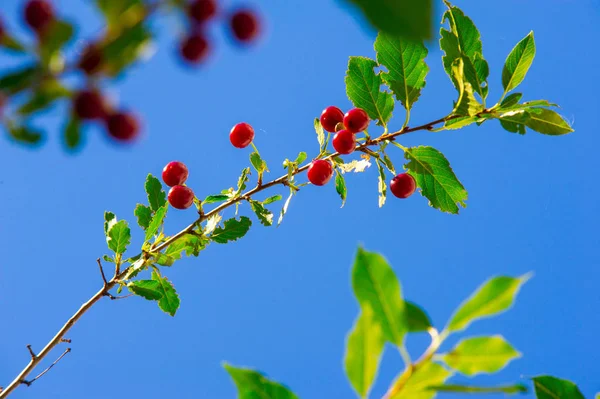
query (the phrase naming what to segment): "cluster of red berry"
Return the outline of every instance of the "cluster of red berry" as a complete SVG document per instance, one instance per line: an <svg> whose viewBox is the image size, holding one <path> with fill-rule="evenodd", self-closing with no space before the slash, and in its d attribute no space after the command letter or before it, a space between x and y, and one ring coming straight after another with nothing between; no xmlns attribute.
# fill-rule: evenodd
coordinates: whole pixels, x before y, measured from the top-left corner
<svg viewBox="0 0 600 399"><path fill-rule="evenodd" d="M176 161L172 161L165 166L162 173L162 178L165 184L171 188L168 194L168 200L171 206L177 209L187 209L192 205L195 197L193 190L184 185L189 175L187 166L181 162Z"/></svg>
<svg viewBox="0 0 600 399"><path fill-rule="evenodd" d="M192 0L187 7L187 15L191 25L190 33L182 41L180 45L180 51L183 58L187 61L194 64L202 62L209 53L210 47L209 43L203 30L208 22L218 16L219 8L217 4L217 0ZM228 17L230 30L234 38L241 43L248 43L255 39L259 32L260 28L259 20L256 14L248 9L238 9Z"/></svg>

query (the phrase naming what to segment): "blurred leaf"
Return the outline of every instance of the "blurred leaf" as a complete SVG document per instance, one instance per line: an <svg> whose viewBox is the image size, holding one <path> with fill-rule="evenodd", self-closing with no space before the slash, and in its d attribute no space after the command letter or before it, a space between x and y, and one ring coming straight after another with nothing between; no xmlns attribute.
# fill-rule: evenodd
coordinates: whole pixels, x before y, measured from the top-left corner
<svg viewBox="0 0 600 399"><path fill-rule="evenodd" d="M533 32L530 32L527 36L518 43L511 51L505 62L505 63L502 73L502 82L505 94L517 87L524 79L534 59L536 50L535 45Z"/></svg>
<svg viewBox="0 0 600 399"><path fill-rule="evenodd" d="M180 300L176 292L174 287L170 281L166 277L160 276L156 271L152 271L152 280L159 282L158 288L158 292L162 295L159 301L159 305L160 309L172 316L174 316L180 306Z"/></svg>
<svg viewBox="0 0 600 399"><path fill-rule="evenodd" d="M535 392L538 399L585 399L578 387L570 381L550 376L537 376L532 379L534 383Z"/></svg>
<svg viewBox="0 0 600 399"><path fill-rule="evenodd" d="M233 379L238 391L237 399L298 399L298 397L283 385L268 379L262 373L249 369L236 367L225 363L224 367Z"/></svg>
<svg viewBox="0 0 600 399"><path fill-rule="evenodd" d="M159 230L162 225L167 212L168 206L164 205L157 209L148 226L146 230L144 241L147 242L158 233Z"/></svg>
<svg viewBox="0 0 600 399"><path fill-rule="evenodd" d="M472 76L475 70L471 69L465 69L464 56L455 60L452 65L452 75L457 85L457 89L459 93L459 97L451 114L463 116L472 116L483 110L483 105L477 101L474 95L473 87L466 75L466 73Z"/></svg>
<svg viewBox="0 0 600 399"><path fill-rule="evenodd" d="M223 244L230 242L235 241L244 236L248 231L251 225L250 219L244 216L243 216L238 220L234 218L224 221L224 227L217 227L211 235L210 238L213 241L218 243Z"/></svg>
<svg viewBox="0 0 600 399"><path fill-rule="evenodd" d="M467 300L462 303L452 317L447 327L450 332L455 332L463 330L469 326L472 322L478 319L492 316L503 312L511 307L518 292L523 284L531 278L530 273L517 278L502 276L492 278L480 286Z"/></svg>
<svg viewBox="0 0 600 399"><path fill-rule="evenodd" d="M344 362L346 374L352 386L361 398L366 398L375 380L380 360L383 352L385 341L381 327L374 319L372 310L367 304L362 310L347 338L345 358Z"/></svg>
<svg viewBox="0 0 600 399"><path fill-rule="evenodd" d="M458 204L466 208L467 193L464 187L457 178L452 169L449 163L442 153L432 147L422 146L405 149L405 158L409 161L405 166L409 174L414 178L419 188L421 188L421 194L427 198L431 206L444 212L455 214L459 212Z"/></svg>
<svg viewBox="0 0 600 399"><path fill-rule="evenodd" d="M392 2L384 0L346 0L347 2L354 3L362 12L370 23L378 30L394 36L398 36L415 39L430 39L433 33L432 30L433 6L431 0L424 0L416 2L409 0L397 0Z"/></svg>
<svg viewBox="0 0 600 399"><path fill-rule="evenodd" d="M362 108L372 120L376 120L378 125L386 126L391 117L394 106L394 101L391 93L379 91L383 81L381 74L375 74L374 68L378 66L377 62L368 58L362 57L350 57L347 73L345 79L347 96L357 108Z"/></svg>
<svg viewBox="0 0 600 399"><path fill-rule="evenodd" d="M482 373L496 373L505 367L510 361L520 357L522 355L517 351L501 336L496 335L494 336L473 337L461 340L450 352L440 355L440 358L451 368L467 376L473 376Z"/></svg>
<svg viewBox="0 0 600 399"><path fill-rule="evenodd" d="M9 50L16 53L26 53L26 49L22 43L15 37L11 35L5 31L0 37L0 47L5 48L3 49Z"/></svg>
<svg viewBox="0 0 600 399"><path fill-rule="evenodd" d="M160 288L160 283L155 280L137 280L139 281L134 281L127 284L127 287L131 292L148 300L158 300L162 298L162 291Z"/></svg>
<svg viewBox="0 0 600 399"><path fill-rule="evenodd" d="M263 204L258 201L250 200L251 207L254 212L261 223L265 226L271 226L273 223L273 213L264 207Z"/></svg>
<svg viewBox="0 0 600 399"><path fill-rule="evenodd" d="M146 46L151 42L152 36L150 32L142 22L136 25L123 30L114 40L106 44L103 49L104 60L105 69L110 76L117 76L128 66L135 62L139 57Z"/></svg>
<svg viewBox="0 0 600 399"><path fill-rule="evenodd" d="M471 394L480 393L502 393L507 394L528 393L528 387L523 384L508 385L491 387L486 387L472 386L453 384L444 384L442 385L430 386L429 389L434 390L438 392L453 393L467 393Z"/></svg>
<svg viewBox="0 0 600 399"><path fill-rule="evenodd" d="M336 169L336 174L335 185L337 193L340 195L342 202L342 207L344 206L346 201L347 195L347 189L346 185L345 180L342 174Z"/></svg>
<svg viewBox="0 0 600 399"><path fill-rule="evenodd" d="M130 232L130 228L125 220L120 220L113 225L108 229L107 236L107 243L109 248L117 254L122 254L126 251L127 247L130 243L131 236Z"/></svg>
<svg viewBox="0 0 600 399"><path fill-rule="evenodd" d="M377 161L376 163L377 163L379 173L378 180L378 187L379 197L378 201L379 207L383 207L386 201L387 193L387 188L385 171L381 162Z"/></svg>
<svg viewBox="0 0 600 399"><path fill-rule="evenodd" d="M144 231L148 228L152 219L152 210L146 206L141 204L137 204L133 214L137 217L138 224Z"/></svg>
<svg viewBox="0 0 600 399"><path fill-rule="evenodd" d="M352 275L352 284L354 293L363 311L367 307L373 311L373 321L381 327L386 340L397 345L402 345L404 335L407 331L408 327L406 323L404 302L401 296L401 290L399 282L393 270L389 265L384 257L376 253L368 252L359 247L355 260Z"/></svg>
<svg viewBox="0 0 600 399"><path fill-rule="evenodd" d="M42 143L43 136L41 131L28 126L19 126L9 122L8 126L8 131L12 139L20 143L30 145L38 145Z"/></svg>
<svg viewBox="0 0 600 399"><path fill-rule="evenodd" d="M431 399L436 396L436 392L429 389L429 387L443 384L447 379L451 377L453 373L439 364L430 361L425 363L413 373L404 386L399 392L390 399Z"/></svg>
<svg viewBox="0 0 600 399"><path fill-rule="evenodd" d="M70 41L74 33L74 26L65 21L54 20L49 27L45 30L39 45L40 55L45 65L50 65L52 61L53 56L60 51L62 47Z"/></svg>
<svg viewBox="0 0 600 399"><path fill-rule="evenodd" d="M145 13L145 9L142 0L121 0L117 1L111 0L96 0L96 5L104 15L105 18L110 29L114 30L121 25L134 24L140 21L143 17Z"/></svg>
<svg viewBox="0 0 600 399"><path fill-rule="evenodd" d="M202 202L204 204L208 204L225 201L229 199L229 196L221 194L217 195L210 195L205 198Z"/></svg>
<svg viewBox="0 0 600 399"><path fill-rule="evenodd" d="M10 72L7 74L0 77L0 92L6 93L8 95L12 95L32 86L39 73L42 71L40 69L38 65L27 67Z"/></svg>
<svg viewBox="0 0 600 399"><path fill-rule="evenodd" d="M26 116L49 107L57 100L68 97L72 94L70 91L58 81L53 79L43 81L38 87L37 86L28 101L18 108L17 112L22 115Z"/></svg>
<svg viewBox="0 0 600 399"><path fill-rule="evenodd" d="M408 332L419 332L426 331L433 326L428 316L423 309L414 303L409 301L405 301L405 310L408 327Z"/></svg>
<svg viewBox="0 0 600 399"><path fill-rule="evenodd" d="M81 122L79 118L75 114L71 113L68 121L64 129L64 140L65 144L69 150L74 150L81 146L82 142L81 135Z"/></svg>
<svg viewBox="0 0 600 399"><path fill-rule="evenodd" d="M145 189L147 194L150 207L155 213L159 208L163 206L167 203L166 194L162 187L161 182L155 177L151 174L148 174L145 185Z"/></svg>

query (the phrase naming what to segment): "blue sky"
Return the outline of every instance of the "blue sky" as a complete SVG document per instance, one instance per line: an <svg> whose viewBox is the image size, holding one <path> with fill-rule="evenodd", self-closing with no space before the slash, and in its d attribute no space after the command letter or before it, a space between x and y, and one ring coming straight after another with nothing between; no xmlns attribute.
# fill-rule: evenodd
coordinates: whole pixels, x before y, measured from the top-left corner
<svg viewBox="0 0 600 399"><path fill-rule="evenodd" d="M600 69L600 60L590 43L599 33L600 6L594 0L458 1L481 29L485 55L491 66L491 101L501 96L501 67L512 46L534 29L538 54L522 87L526 99L546 99L559 103L577 132L563 137L509 134L496 121L454 132L410 134L401 140L404 145L430 144L444 153L469 192L468 207L457 217L432 210L420 195L377 208L377 170L348 177L349 199L342 210L333 186L304 189L291 203L289 213L279 230L255 225L245 238L230 246L211 245L200 257L182 261L165 273L175 283L183 303L175 319L140 299L99 303L70 333L73 352L32 388L19 388L13 398L106 398L108 388L118 397L235 398L235 389L220 362L255 367L293 388L301 398L353 398L342 368L344 342L358 309L350 288L350 268L357 245L384 253L401 279L405 297L425 307L436 325L442 327L456 306L489 276L501 274L516 276L533 270L536 276L525 285L513 310L496 318L477 322L463 335L502 334L525 355L497 375L476 378L480 384L507 383L546 373L576 381L588 397L599 391L597 334L600 324L598 225L597 145L598 84L592 72ZM135 225L133 206L145 200L143 182L148 172L158 175L164 164L177 158L190 168L189 184L201 198L235 184L239 172L247 163L248 152L230 147L227 134L233 124L245 120L256 128L256 143L276 176L282 171L279 163L303 150L315 155L317 146L311 121L328 105L350 108L343 85L348 55L372 56L374 34L345 9L339 0L291 2L264 0L257 3L267 25L261 45L244 51L231 44L219 23L210 28L215 50L211 62L196 71L181 66L174 49L180 30L173 18L156 21L157 51L152 60L138 66L122 80L106 87L109 94L144 117L144 139L132 147L113 146L97 128L88 128L86 149L74 156L63 152L59 136L63 112L56 110L38 119L49 135L44 147L31 151L2 139L0 241L4 249L0 266L0 385L6 385L28 361L25 343L39 349L101 283L94 259L107 252L102 227L102 213L108 209ZM449 113L456 93L442 68L437 41L432 41L428 61L431 69L423 95L412 112L414 124L436 119ZM83 21L82 38L101 27L97 13L82 0L54 0L62 15ZM389 347L372 395L379 398L401 366L399 356ZM166 231L174 233L194 219L194 212L170 211ZM15 18L20 1L3 0L1 13L13 29L22 29ZM408 339L414 358L428 344L425 335ZM2 55L0 70L16 64L16 60ZM398 108L392 128L402 125L404 115ZM140 245L141 233L135 229L134 245ZM402 154L394 152L392 156L400 166Z"/></svg>

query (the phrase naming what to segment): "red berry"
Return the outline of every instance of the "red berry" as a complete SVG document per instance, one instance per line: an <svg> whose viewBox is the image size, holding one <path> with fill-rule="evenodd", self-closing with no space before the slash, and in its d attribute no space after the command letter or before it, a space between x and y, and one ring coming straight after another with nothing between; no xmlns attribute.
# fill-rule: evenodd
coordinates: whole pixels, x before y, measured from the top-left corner
<svg viewBox="0 0 600 399"><path fill-rule="evenodd" d="M358 107L347 112L344 116L343 121L346 128L351 131L355 133L361 132L365 130L369 124L369 118L366 112Z"/></svg>
<svg viewBox="0 0 600 399"><path fill-rule="evenodd" d="M198 23L202 23L207 21L214 17L217 11L217 5L215 0L194 0L189 6L188 11L189 15L194 21Z"/></svg>
<svg viewBox="0 0 600 399"><path fill-rule="evenodd" d="M6 32L5 33L5 28L4 24L2 20L0 20L0 41L2 41L4 37Z"/></svg>
<svg viewBox="0 0 600 399"><path fill-rule="evenodd" d="M191 63L198 63L205 59L208 54L209 49L209 45L206 39L202 35L195 33L185 38L181 44L180 49L181 54L183 58L187 61Z"/></svg>
<svg viewBox="0 0 600 399"><path fill-rule="evenodd" d="M186 209L190 207L193 203L194 197L194 193L189 187L180 185L174 185L170 190L168 194L168 200L171 206L177 209Z"/></svg>
<svg viewBox="0 0 600 399"><path fill-rule="evenodd" d="M100 119L105 117L106 111L104 100L99 92L86 90L87 91L82 91L76 94L73 101L73 108L77 116L82 119L92 120L93 119Z"/></svg>
<svg viewBox="0 0 600 399"><path fill-rule="evenodd" d="M101 50L95 44L89 44L83 52L79 60L78 64L78 68L88 75L92 75L98 72L101 68L103 60L103 54Z"/></svg>
<svg viewBox="0 0 600 399"><path fill-rule="evenodd" d="M25 6L25 21L32 29L39 33L45 29L54 18L54 11L52 5L48 2L44 0L29 0Z"/></svg>
<svg viewBox="0 0 600 399"><path fill-rule="evenodd" d="M356 143L355 134L348 130L341 130L335 134L332 141L333 146L335 150L341 154L347 155L352 153L355 149Z"/></svg>
<svg viewBox="0 0 600 399"><path fill-rule="evenodd" d="M241 42L248 42L254 39L259 33L260 24L256 14L249 10L239 10L231 16L230 24L234 37Z"/></svg>
<svg viewBox="0 0 600 399"><path fill-rule="evenodd" d="M138 135L139 131L139 122L133 114L124 112L117 112L107 117L107 124L109 135L120 141L130 141Z"/></svg>
<svg viewBox="0 0 600 399"><path fill-rule="evenodd" d="M162 178L165 183L166 184L171 187L184 184L188 177L188 169L184 163L176 161L174 161L167 164L164 168L162 174Z"/></svg>
<svg viewBox="0 0 600 399"><path fill-rule="evenodd" d="M317 160L313 161L308 169L307 174L309 181L313 184L317 186L323 186L329 182L333 175L333 168L330 162L325 160Z"/></svg>
<svg viewBox="0 0 600 399"><path fill-rule="evenodd" d="M343 112L337 107L333 106L329 106L323 110L320 119L321 124L326 131L331 132L335 132L336 126L337 124L342 122L344 118Z"/></svg>
<svg viewBox="0 0 600 399"><path fill-rule="evenodd" d="M390 185L390 189L394 196L401 198L407 198L415 192L416 188L416 183L414 178L410 175L406 173L401 173L392 179Z"/></svg>
<svg viewBox="0 0 600 399"><path fill-rule="evenodd" d="M237 148L244 148L248 146L252 141L254 137L254 130L250 124L246 123L238 123L231 129L230 134L230 140L232 145Z"/></svg>

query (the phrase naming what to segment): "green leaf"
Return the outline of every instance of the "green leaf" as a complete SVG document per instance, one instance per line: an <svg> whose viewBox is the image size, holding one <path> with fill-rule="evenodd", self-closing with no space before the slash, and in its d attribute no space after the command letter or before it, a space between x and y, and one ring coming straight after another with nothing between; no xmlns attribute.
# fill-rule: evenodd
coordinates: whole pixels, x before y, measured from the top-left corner
<svg viewBox="0 0 600 399"><path fill-rule="evenodd" d="M251 225L250 219L244 216L243 216L238 220L234 218L224 221L224 227L217 227L211 235L210 238L213 241L217 243L223 244L234 241L244 236L248 231Z"/></svg>
<svg viewBox="0 0 600 399"><path fill-rule="evenodd" d="M513 93L504 98L500 105L500 109L508 109L513 106L518 104L523 95L522 93Z"/></svg>
<svg viewBox="0 0 600 399"><path fill-rule="evenodd" d="M81 122L79 118L75 115L71 114L67 123L64 129L64 142L68 149L73 150L77 149L82 143L81 136Z"/></svg>
<svg viewBox="0 0 600 399"><path fill-rule="evenodd" d="M74 33L74 26L65 21L54 20L41 37L40 46L40 54L43 61L46 65L51 65L54 55L59 52L62 47L70 41Z"/></svg>
<svg viewBox="0 0 600 399"><path fill-rule="evenodd" d="M297 165L299 165L307 159L307 155L306 152L302 152L304 151L300 152L294 162ZM321 130L322 132L322 128L321 126ZM319 123L320 125L320 120ZM318 121L318 118L317 119Z"/></svg>
<svg viewBox="0 0 600 399"><path fill-rule="evenodd" d="M144 24L141 22L136 25L127 28L117 35L114 40L106 44L103 49L104 63L104 68L109 76L117 76L127 67L136 61L140 56L144 50L150 43L152 38L151 34Z"/></svg>
<svg viewBox="0 0 600 399"><path fill-rule="evenodd" d="M110 228L111 228L116 224L117 220L115 214L111 212L105 210L104 215L104 228L105 236L106 234L108 237L108 232Z"/></svg>
<svg viewBox="0 0 600 399"><path fill-rule="evenodd" d="M221 194L217 195L210 195L205 198L202 202L204 204L208 204L225 201L229 199L229 196Z"/></svg>
<svg viewBox="0 0 600 399"><path fill-rule="evenodd" d="M480 286L467 300L462 303L452 317L447 327L450 332L455 332L463 330L469 326L472 322L478 319L492 316L503 312L509 309L512 305L517 294L522 286L531 277L530 273L517 278L502 276L492 278Z"/></svg>
<svg viewBox="0 0 600 399"><path fill-rule="evenodd" d="M159 282L158 290L162 296L159 301L159 305L160 309L172 316L174 316L180 306L180 300L176 292L174 287L170 281L166 277L160 276L156 271L152 271L152 280Z"/></svg>
<svg viewBox="0 0 600 399"><path fill-rule="evenodd" d="M401 36L406 38L419 39L430 39L432 36L432 29L433 7L431 0L423 0L418 2L407 0L388 1L384 0L346 0L359 7L368 20L378 31L382 31L393 36Z"/></svg>
<svg viewBox="0 0 600 399"><path fill-rule="evenodd" d="M144 231L148 228L152 219L152 210L146 206L141 204L137 204L133 214L137 217L138 224Z"/></svg>
<svg viewBox="0 0 600 399"><path fill-rule="evenodd" d="M314 123L314 127L316 132L319 145L321 152L325 149L326 142L325 144L325 137L324 130L320 122L320 118L315 118ZM298 158L301 158L301 155L299 155Z"/></svg>
<svg viewBox="0 0 600 399"><path fill-rule="evenodd" d="M464 56L455 60L452 65L452 76L457 85L459 97L451 114L465 116L472 116L483 110L483 105L477 101L474 95L474 90L472 85L470 82L474 73L474 69L470 68L465 68L465 57ZM466 64L468 66L471 64Z"/></svg>
<svg viewBox="0 0 600 399"><path fill-rule="evenodd" d="M167 212L168 206L164 205L157 209L148 226L146 230L144 241L147 242L158 233L159 230L162 225Z"/></svg>
<svg viewBox="0 0 600 399"><path fill-rule="evenodd" d="M26 53L26 49L24 45L15 37L11 35L5 31L0 38L0 45L3 49L10 50L16 53Z"/></svg>
<svg viewBox="0 0 600 399"><path fill-rule="evenodd" d="M49 79L40 84L32 94L32 96L22 105L18 108L17 112L22 115L26 116L47 108L53 104L57 100L70 96L70 91L58 81L53 79Z"/></svg>
<svg viewBox="0 0 600 399"><path fill-rule="evenodd" d="M450 119L445 122L443 129L446 130L450 130L459 129L463 127L467 126L478 121L479 117L476 115L472 116L463 116L455 118Z"/></svg>
<svg viewBox="0 0 600 399"><path fill-rule="evenodd" d="M524 79L534 59L536 50L533 32L531 32L515 46L507 57L502 73L502 83L504 88L505 94L517 87Z"/></svg>
<svg viewBox="0 0 600 399"><path fill-rule="evenodd" d="M127 284L127 287L131 292L148 300L160 300L163 296L159 281L153 280L137 280L139 281L134 281Z"/></svg>
<svg viewBox="0 0 600 399"><path fill-rule="evenodd" d="M41 131L28 126L20 126L9 123L8 127L9 133L12 139L20 143L30 145L38 145L42 143L43 136Z"/></svg>
<svg viewBox="0 0 600 399"><path fill-rule="evenodd" d="M375 379L382 354L384 348L385 340L381 326L374 319L373 311L367 304L362 310L347 338L344 362L346 374L352 386L361 398L367 398Z"/></svg>
<svg viewBox="0 0 600 399"><path fill-rule="evenodd" d="M345 205L345 204L347 196L347 189L346 185L345 180L342 174L336 169L336 177L335 182L336 192L340 195L342 202L341 208Z"/></svg>
<svg viewBox="0 0 600 399"><path fill-rule="evenodd" d="M250 159L251 163L260 175L266 171L268 171L266 162L263 160L258 152L252 152L250 155Z"/></svg>
<svg viewBox="0 0 600 399"><path fill-rule="evenodd" d="M38 76L41 71L41 69L37 66L28 67L20 69L14 72L10 72L0 78L0 91L8 95L12 95L32 86L34 81Z"/></svg>
<svg viewBox="0 0 600 399"><path fill-rule="evenodd" d="M391 399L433 399L437 393L429 388L431 386L436 386L444 383L453 373L439 364L429 361L416 370L407 381L403 388L395 395Z"/></svg>
<svg viewBox="0 0 600 399"><path fill-rule="evenodd" d="M520 110L510 111L500 115L500 122L507 122L525 126L539 133L550 135L561 135L573 132L572 127L559 114L552 110L543 108L531 108L524 110ZM524 127L520 131L522 130L524 135Z"/></svg>
<svg viewBox="0 0 600 399"><path fill-rule="evenodd" d="M425 61L428 52L423 43L379 33L375 42L374 47L377 53L377 61L386 67L388 72L383 74L383 79L388 85L397 98L407 110L411 109L413 104L417 101L425 84L425 79L429 69Z"/></svg>
<svg viewBox="0 0 600 399"><path fill-rule="evenodd" d="M162 187L161 182L155 177L151 174L149 174L146 179L145 188L147 194L150 207L152 211L156 212L159 208L163 206L167 203L166 194Z"/></svg>
<svg viewBox="0 0 600 399"><path fill-rule="evenodd" d="M159 264L157 265L165 266L169 267L173 265L176 260L176 258L159 252L156 252L151 254L153 257L154 263Z"/></svg>
<svg viewBox="0 0 600 399"><path fill-rule="evenodd" d="M106 262L112 263L115 263L115 260L111 257L107 255L103 255L102 259L103 258Z"/></svg>
<svg viewBox="0 0 600 399"><path fill-rule="evenodd" d="M501 386L487 387L472 386L455 384L444 384L431 386L428 388L438 392L453 393L467 393L471 394L480 393L484 394L489 393L502 393L507 394L528 393L528 387L523 384L505 385Z"/></svg>
<svg viewBox="0 0 600 399"><path fill-rule="evenodd" d="M238 180L236 194L235 192L234 197L237 196L242 193L242 191L246 188L246 184L249 178L250 170L249 166L248 168L243 169L241 174Z"/></svg>
<svg viewBox="0 0 600 399"><path fill-rule="evenodd" d="M262 202L263 205L266 205L274 203L274 202L282 200L283 197L282 196L278 194L279 195L276 195L269 197L263 201Z"/></svg>
<svg viewBox="0 0 600 399"><path fill-rule="evenodd" d="M494 373L499 371L505 367L509 362L517 358L521 357L521 354L517 351L499 334L494 336L473 337L461 340L450 352L439 356L449 367L467 376L473 376L482 373Z"/></svg>
<svg viewBox="0 0 600 399"><path fill-rule="evenodd" d="M118 1L110 0L96 0L96 4L99 10L103 13L109 27L114 30L114 28L131 21L132 17L141 14L138 18L142 17L145 13L142 0L122 0Z"/></svg>
<svg viewBox="0 0 600 399"><path fill-rule="evenodd" d="M350 57L347 73L345 79L347 96L357 108L361 108L366 111L369 117L373 120L377 120L378 125L386 126L391 117L394 106L394 102L392 94L388 92L383 92L379 89L383 83L382 74L375 74L374 69L378 64L373 60L363 57Z"/></svg>
<svg viewBox="0 0 600 399"><path fill-rule="evenodd" d="M269 379L261 373L250 369L236 367L225 363L224 367L230 375L236 385L238 392L237 399L298 399L298 397L285 386Z"/></svg>
<svg viewBox="0 0 600 399"><path fill-rule="evenodd" d="M512 133L518 133L522 135L526 134L526 129L524 124L512 122L508 120L500 119L499 120L499 121L502 127L506 130Z"/></svg>
<svg viewBox="0 0 600 399"><path fill-rule="evenodd" d="M373 310L373 320L381 327L386 340L397 345L402 345L404 336L408 328L405 317L405 306L401 294L400 284L393 270L389 265L384 257L376 253L368 252L359 247L355 260L352 275L352 284L355 295L363 311L367 307Z"/></svg>
<svg viewBox="0 0 600 399"><path fill-rule="evenodd" d="M378 202L380 209L385 204L387 195L387 191L386 176L385 171L383 166L380 161L376 159L379 173L378 178L378 191L379 193Z"/></svg>
<svg viewBox="0 0 600 399"><path fill-rule="evenodd" d="M409 301L405 301L405 310L407 323L409 332L420 332L429 330L433 326L429 317L422 308L415 304Z"/></svg>
<svg viewBox="0 0 600 399"><path fill-rule="evenodd" d="M182 252L185 252L187 256L191 255L198 256L200 251L204 250L209 241L210 240L206 237L193 234L185 234L169 245L169 246L164 252L164 254L176 260L180 259Z"/></svg>
<svg viewBox="0 0 600 399"><path fill-rule="evenodd" d="M261 223L265 226L271 226L273 223L273 213L264 207L263 204L258 201L250 200L251 207L254 212Z"/></svg>
<svg viewBox="0 0 600 399"><path fill-rule="evenodd" d="M130 243L131 237L130 228L125 220L120 220L110 227L107 233L107 243L109 248L117 254L122 254L126 251L127 247Z"/></svg>
<svg viewBox="0 0 600 399"><path fill-rule="evenodd" d="M405 166L409 174L414 177L418 187L421 188L421 194L426 197L429 201L430 206L448 213L457 214L459 210L458 205L466 208L467 192L454 173L449 163L442 153L431 147L423 146L408 148L405 152L405 158L409 161Z"/></svg>
<svg viewBox="0 0 600 399"><path fill-rule="evenodd" d="M537 376L532 379L534 384L535 391L537 399L585 399L583 395L577 386L573 382L566 380L550 376Z"/></svg>

